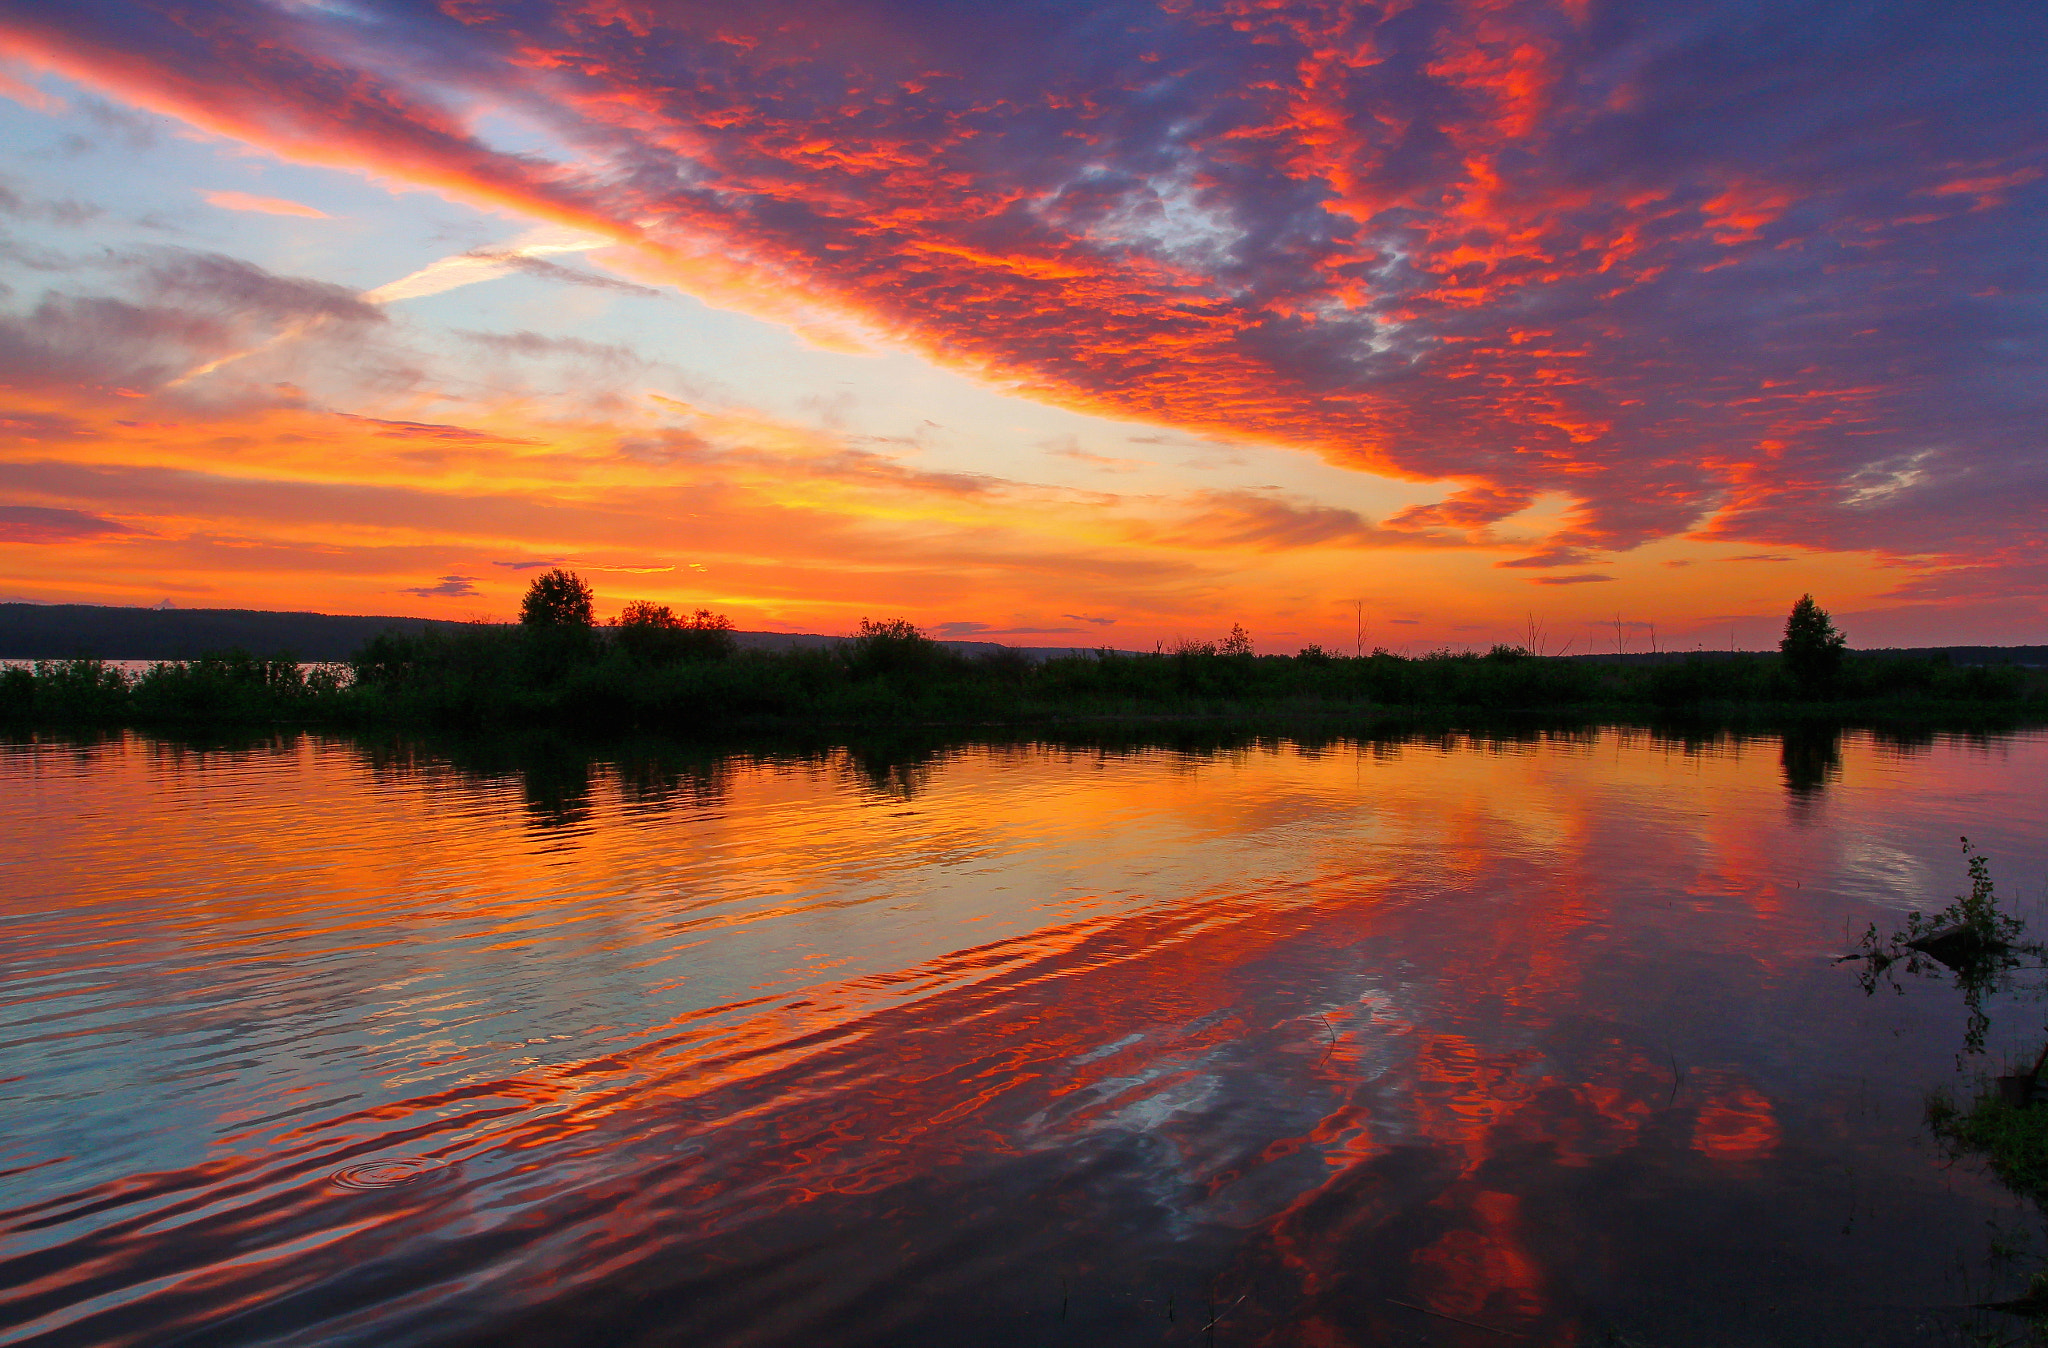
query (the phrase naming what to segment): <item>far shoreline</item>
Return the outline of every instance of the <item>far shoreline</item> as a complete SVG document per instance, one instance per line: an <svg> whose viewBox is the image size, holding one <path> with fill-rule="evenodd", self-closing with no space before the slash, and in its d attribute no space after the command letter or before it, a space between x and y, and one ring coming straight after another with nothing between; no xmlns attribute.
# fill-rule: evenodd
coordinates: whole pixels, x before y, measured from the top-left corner
<svg viewBox="0 0 2048 1348"><path fill-rule="evenodd" d="M693 737L914 726L951 727L1271 720L1347 722L1391 716L1543 716L1584 720L1645 715L1678 720L2002 717L2048 715L2048 671L2035 662L1959 663L1948 653L1854 652L1810 594L1793 603L1778 652L1554 656L1502 643L1481 654L1440 649L1415 658L1379 648L1346 656L1309 644L1292 656L1260 653L1241 624L1219 642L1182 640L1170 651L967 649L932 638L907 619L862 620L851 638L745 644L725 615L634 600L600 627L588 583L558 567L530 583L518 625L462 624L406 630L389 625L363 638L341 662L306 664L299 653L254 654L247 645L131 671L86 654L0 670L0 724L328 724L356 728L635 730ZM160 620L177 611L114 611L121 622Z"/></svg>

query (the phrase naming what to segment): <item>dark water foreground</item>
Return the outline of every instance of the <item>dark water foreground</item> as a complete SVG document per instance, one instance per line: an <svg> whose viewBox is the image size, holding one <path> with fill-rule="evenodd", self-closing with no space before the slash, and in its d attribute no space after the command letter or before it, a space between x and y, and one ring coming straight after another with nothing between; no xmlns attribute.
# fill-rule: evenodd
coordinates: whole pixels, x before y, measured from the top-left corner
<svg viewBox="0 0 2048 1348"><path fill-rule="evenodd" d="M1867 999L1833 957L1856 931L1943 903L1964 884L1957 835L1968 833L2037 928L2048 845L2048 732L1893 743L1862 733L1675 740L1611 729L1498 740L1451 736L1167 747L996 746L684 756L646 745L594 759L564 744L439 749L302 736L213 749L130 736L0 743L0 1342L33 1344L1342 1345L1753 1345L1969 1343L2025 1327L1967 1304L2014 1291L2039 1264L2039 1219L1973 1166L1949 1164L1921 1129L1923 1093L1988 1065L1963 1059L1957 995L1931 981ZM2041 1005L1995 1006L1990 1062L2038 1044Z"/></svg>

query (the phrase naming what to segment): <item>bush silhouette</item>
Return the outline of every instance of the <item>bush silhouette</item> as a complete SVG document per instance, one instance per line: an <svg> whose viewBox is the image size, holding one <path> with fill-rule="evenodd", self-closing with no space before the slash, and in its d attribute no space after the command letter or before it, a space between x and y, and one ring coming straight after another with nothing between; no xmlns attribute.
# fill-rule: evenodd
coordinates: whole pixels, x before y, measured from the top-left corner
<svg viewBox="0 0 2048 1348"><path fill-rule="evenodd" d="M941 663L942 648L907 619L870 620L864 617L846 651L847 665L856 675L864 677L926 671Z"/></svg>
<svg viewBox="0 0 2048 1348"><path fill-rule="evenodd" d="M611 624L620 649L639 663L660 665L682 660L722 659L734 653L736 646L729 617L700 608L686 618L677 616L669 606L638 600L628 603Z"/></svg>

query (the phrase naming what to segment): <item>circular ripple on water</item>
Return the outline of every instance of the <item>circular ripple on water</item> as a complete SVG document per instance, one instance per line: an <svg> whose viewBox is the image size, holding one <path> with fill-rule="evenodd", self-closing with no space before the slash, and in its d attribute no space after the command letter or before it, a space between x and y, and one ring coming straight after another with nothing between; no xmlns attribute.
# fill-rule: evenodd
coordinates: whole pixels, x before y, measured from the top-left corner
<svg viewBox="0 0 2048 1348"><path fill-rule="evenodd" d="M332 1182L341 1187L356 1190L382 1190L419 1184L435 1178L449 1170L446 1163L430 1159L407 1157L361 1163L345 1167L332 1175Z"/></svg>

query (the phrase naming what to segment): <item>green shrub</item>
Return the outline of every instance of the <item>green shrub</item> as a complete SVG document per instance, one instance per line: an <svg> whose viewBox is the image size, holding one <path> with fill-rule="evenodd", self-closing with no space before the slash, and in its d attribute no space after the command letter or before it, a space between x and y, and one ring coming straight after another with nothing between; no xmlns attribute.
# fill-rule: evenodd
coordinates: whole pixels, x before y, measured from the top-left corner
<svg viewBox="0 0 2048 1348"><path fill-rule="evenodd" d="M877 621L862 617L853 639L843 648L846 667L859 679L908 674L929 674L959 662L908 619L896 618Z"/></svg>
<svg viewBox="0 0 2048 1348"><path fill-rule="evenodd" d="M32 716L35 708L36 677L30 669L10 667L0 671L0 720L26 720Z"/></svg>
<svg viewBox="0 0 2048 1348"><path fill-rule="evenodd" d="M63 722L85 722L119 720L130 710L128 680L119 669L96 658L35 662L33 710L39 719Z"/></svg>
<svg viewBox="0 0 2048 1348"><path fill-rule="evenodd" d="M133 681L130 690L131 713L143 720L240 721L278 719L303 712L312 693L298 663L287 653L263 660L239 649L190 661L156 663Z"/></svg>
<svg viewBox="0 0 2048 1348"><path fill-rule="evenodd" d="M645 665L661 665L687 660L712 660L728 658L738 649L729 618L700 608L687 617L679 617L667 606L645 601L629 602L611 625L615 642L632 659Z"/></svg>
<svg viewBox="0 0 2048 1348"><path fill-rule="evenodd" d="M1926 1119L1931 1131L1957 1156L1975 1154L1984 1158L2001 1181L2021 1195L2048 1200L2048 1107L2010 1104L1994 1090L1980 1096L1964 1111L1950 1096L1937 1092L1926 1101Z"/></svg>

